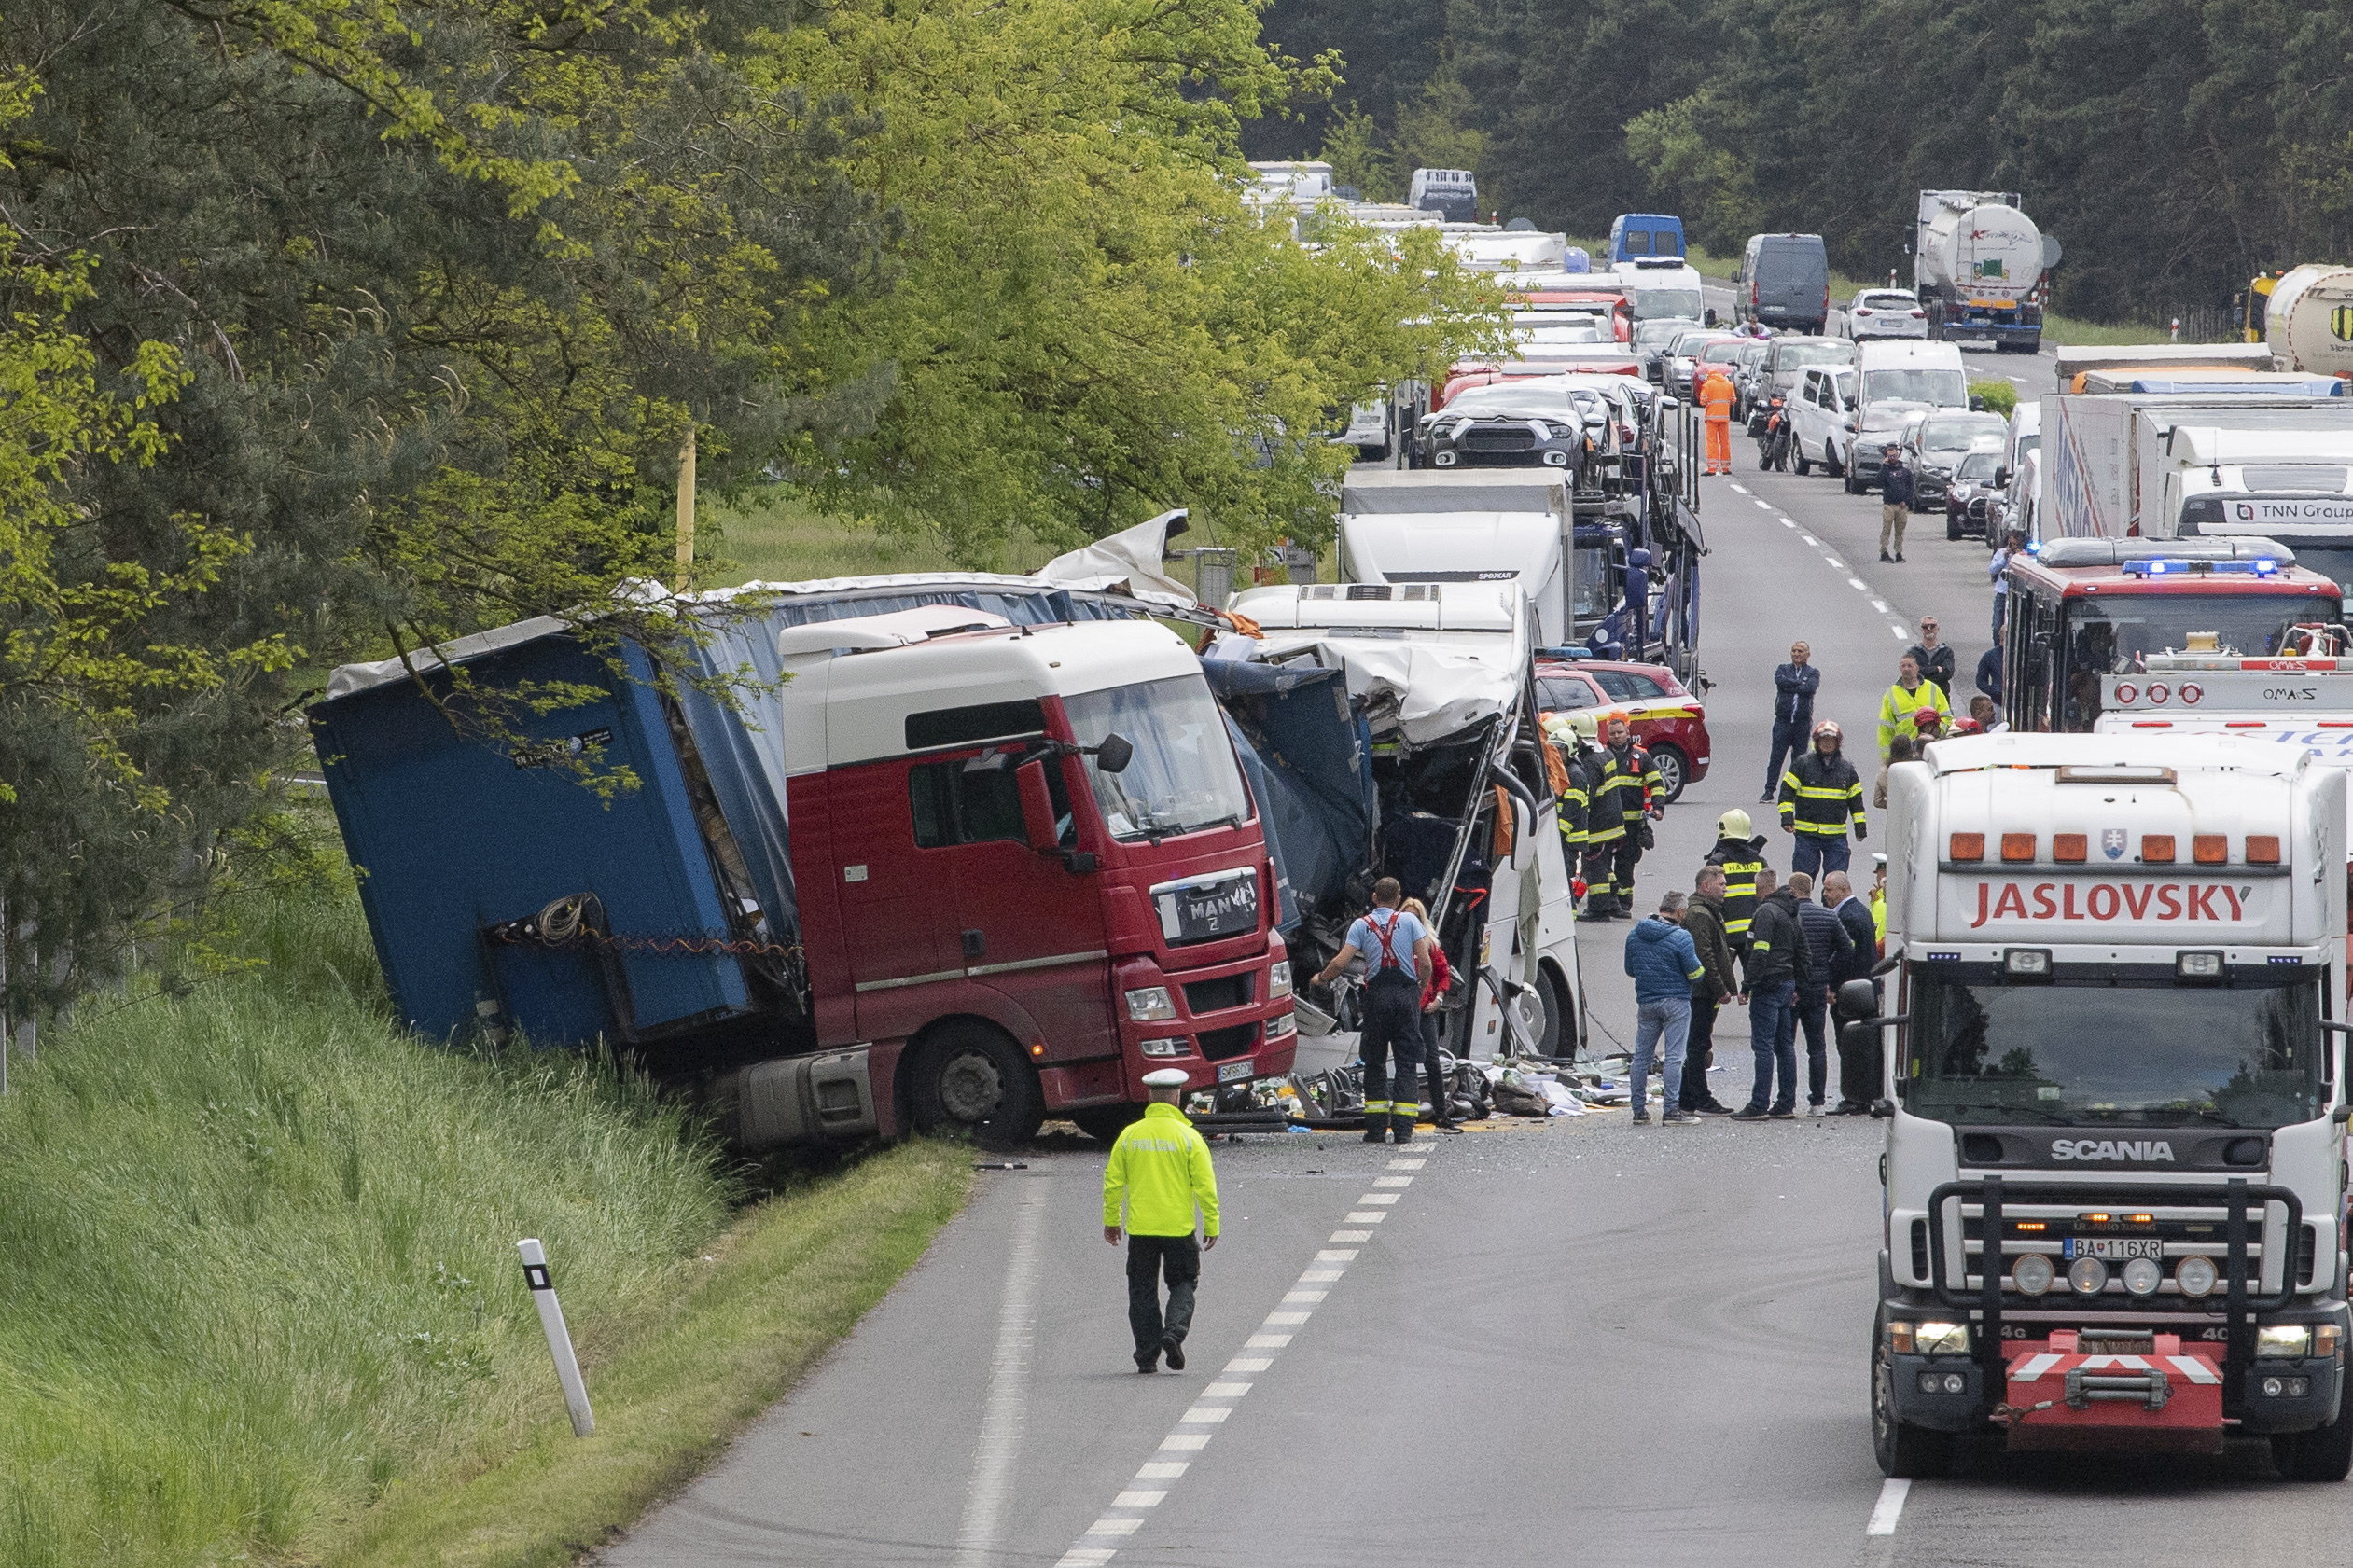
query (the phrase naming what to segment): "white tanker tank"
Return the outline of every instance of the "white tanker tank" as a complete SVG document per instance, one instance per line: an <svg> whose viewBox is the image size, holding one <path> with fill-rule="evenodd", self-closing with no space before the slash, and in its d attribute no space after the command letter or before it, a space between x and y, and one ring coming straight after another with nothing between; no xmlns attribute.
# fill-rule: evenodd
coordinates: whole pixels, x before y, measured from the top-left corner
<svg viewBox="0 0 2353 1568"><path fill-rule="evenodd" d="M2353 267L2303 264L2281 276L2272 292L2264 324L2265 341L2282 369L2316 374L2353 375Z"/></svg>
<svg viewBox="0 0 2353 1568"><path fill-rule="evenodd" d="M2039 284L2059 249L2019 207L2015 193L1957 190L1920 191L1914 244L1914 286L1928 311L1931 336L1945 340L1991 342L2003 351L2033 354L2039 351L2041 323Z"/></svg>

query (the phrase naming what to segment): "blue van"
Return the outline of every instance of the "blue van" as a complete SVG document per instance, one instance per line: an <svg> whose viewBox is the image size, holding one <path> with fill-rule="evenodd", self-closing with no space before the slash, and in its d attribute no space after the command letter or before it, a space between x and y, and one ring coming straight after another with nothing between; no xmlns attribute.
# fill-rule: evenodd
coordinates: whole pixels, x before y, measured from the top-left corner
<svg viewBox="0 0 2353 1568"><path fill-rule="evenodd" d="M1682 221L1675 215L1641 214L1622 214L1613 221L1608 239L1608 254L1611 264L1659 257L1683 257L1686 250Z"/></svg>

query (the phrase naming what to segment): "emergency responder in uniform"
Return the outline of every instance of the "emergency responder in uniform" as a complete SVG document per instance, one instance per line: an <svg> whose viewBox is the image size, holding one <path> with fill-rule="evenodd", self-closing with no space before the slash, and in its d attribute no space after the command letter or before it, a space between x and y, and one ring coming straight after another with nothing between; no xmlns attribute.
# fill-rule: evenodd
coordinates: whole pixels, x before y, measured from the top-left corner
<svg viewBox="0 0 2353 1568"><path fill-rule="evenodd" d="M1706 418L1706 475L1732 473L1730 423L1737 394L1731 380L1719 369L1711 371L1698 392L1698 400L1704 407Z"/></svg>
<svg viewBox="0 0 2353 1568"><path fill-rule="evenodd" d="M1588 805L1582 873L1587 885L1583 910L1578 918L1583 921L1607 921L1621 911L1613 878L1620 842L1626 830L1619 787L1620 763L1608 748L1595 745L1586 749L1581 759L1585 767Z"/></svg>
<svg viewBox="0 0 2353 1568"><path fill-rule="evenodd" d="M1372 886L1373 909L1351 924L1341 950L1312 982L1325 987L1360 954L1367 962L1359 1047L1362 1062L1367 1143L1380 1143L1388 1132L1399 1145L1410 1143L1419 1106L1418 1066L1423 1032L1420 1001L1434 977L1432 935L1417 917L1399 908L1403 892L1398 880L1385 876Z"/></svg>
<svg viewBox="0 0 2353 1568"><path fill-rule="evenodd" d="M1706 857L1705 864L1720 866L1727 875L1723 897L1723 922L1726 937L1736 951L1745 955L1757 898L1757 875L1767 864L1763 851L1767 841L1765 836L1753 833L1751 819L1746 810L1734 809L1724 812L1719 823L1720 840Z"/></svg>
<svg viewBox="0 0 2353 1568"><path fill-rule="evenodd" d="M1547 770L1555 789L1556 821L1562 840L1565 864L1574 875L1580 868L1587 840L1590 799L1584 753L1594 733L1594 721L1591 714L1579 712L1558 716L1547 735L1554 750Z"/></svg>
<svg viewBox="0 0 2353 1568"><path fill-rule="evenodd" d="M1663 815L1664 805L1664 781L1649 753L1635 742L1627 720L1613 716L1608 723L1608 753L1616 770L1606 787L1615 795L1622 824L1610 871L1610 885L1615 901L1612 913L1631 915L1635 909L1635 874L1636 866L1654 837L1649 825Z"/></svg>
<svg viewBox="0 0 2353 1568"><path fill-rule="evenodd" d="M1183 1345L1191 1322L1202 1252L1216 1246L1220 1224L1216 1177L1207 1143L1178 1108L1189 1076L1183 1068L1166 1067L1143 1075L1150 1099L1141 1117L1121 1131L1113 1146L1104 1177L1103 1226L1106 1242L1116 1246L1121 1239L1122 1208L1128 1243L1129 1317L1135 1342L1134 1359L1139 1373L1153 1373L1162 1355L1175 1371L1186 1367ZM1160 1285L1164 1273L1167 1288L1165 1313L1161 1307ZM1197 1209L1202 1238L1194 1238Z"/></svg>
<svg viewBox="0 0 2353 1568"><path fill-rule="evenodd" d="M1867 821L1859 773L1842 754L1843 731L1835 722L1825 720L1813 727L1811 750L1793 759L1782 777L1778 804L1782 828L1794 834L1791 869L1810 875L1848 869L1852 851L1846 837L1850 821L1855 840L1867 839Z"/></svg>

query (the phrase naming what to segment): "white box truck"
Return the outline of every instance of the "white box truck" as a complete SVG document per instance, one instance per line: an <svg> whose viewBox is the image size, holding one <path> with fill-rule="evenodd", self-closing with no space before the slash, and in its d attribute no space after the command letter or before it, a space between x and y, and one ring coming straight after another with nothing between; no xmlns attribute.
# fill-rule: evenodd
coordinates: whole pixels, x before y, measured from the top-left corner
<svg viewBox="0 0 2353 1568"><path fill-rule="evenodd" d="M1884 1223L1870 1385L1874 1451L1889 1477L1942 1475L1959 1437L1985 1435L2014 1450L2221 1451L2227 1436L2269 1437L2276 1467L2289 1479L2341 1481L2353 1463L2353 1423L2344 1408L2346 1303L2346 775L2286 746L2221 737L2003 734L1942 742L1890 774L1886 974L1842 987L1843 1045L1881 1051Z"/></svg>

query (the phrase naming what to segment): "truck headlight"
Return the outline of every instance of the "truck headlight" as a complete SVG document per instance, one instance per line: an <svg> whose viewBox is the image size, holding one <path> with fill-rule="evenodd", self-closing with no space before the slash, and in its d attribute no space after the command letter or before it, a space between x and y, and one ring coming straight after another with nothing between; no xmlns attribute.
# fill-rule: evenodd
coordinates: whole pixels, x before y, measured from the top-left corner
<svg viewBox="0 0 2353 1568"><path fill-rule="evenodd" d="M1297 1032L1296 1015L1287 1013L1267 1020L1263 1032L1264 1041L1271 1043L1294 1036Z"/></svg>
<svg viewBox="0 0 2353 1568"><path fill-rule="evenodd" d="M1148 1057L1162 1058L1184 1056L1189 1053L1189 1038L1182 1036L1147 1039L1141 1042L1140 1048L1142 1054Z"/></svg>
<svg viewBox="0 0 2353 1568"><path fill-rule="evenodd" d="M1288 960L1278 960L1272 964L1269 970L1269 999L1274 999L1293 995L1292 967Z"/></svg>
<svg viewBox="0 0 2353 1568"><path fill-rule="evenodd" d="M2255 1354L2260 1357L2303 1358L2309 1355L2312 1337L2310 1327L2304 1325L2276 1325L2258 1327Z"/></svg>
<svg viewBox="0 0 2353 1568"><path fill-rule="evenodd" d="M2146 1257L2137 1257L2126 1261L2122 1271L2123 1282L2129 1295L2144 1297L2155 1295L2162 1282L2163 1270L2157 1260Z"/></svg>
<svg viewBox="0 0 2353 1568"><path fill-rule="evenodd" d="M1914 1326L1914 1339L1916 1352L1925 1354L1967 1354L1969 1348L1969 1328L1966 1324L1943 1322L1921 1322Z"/></svg>
<svg viewBox="0 0 2353 1568"><path fill-rule="evenodd" d="M2215 1288L2219 1278L2218 1270L2210 1258L2201 1256L2192 1256L2183 1258L2177 1266L2175 1275L2177 1286L2183 1295L2194 1298L2203 1298Z"/></svg>
<svg viewBox="0 0 2353 1568"><path fill-rule="evenodd" d="M2055 1280L2055 1270L2047 1255L2033 1253L2020 1256L2013 1260L2012 1266L2012 1283L2017 1290L2029 1297L2040 1297L2051 1289Z"/></svg>
<svg viewBox="0 0 2353 1568"><path fill-rule="evenodd" d="M1132 1021L1155 1021L1175 1019L1176 1014L1170 990L1164 986L1152 986L1125 991L1124 1001L1127 1016Z"/></svg>
<svg viewBox="0 0 2353 1568"><path fill-rule="evenodd" d="M2070 1286L2078 1295L2092 1296L2101 1294L2109 1282L2109 1271L2105 1261L2095 1257L2079 1257L2068 1267L2068 1277Z"/></svg>

